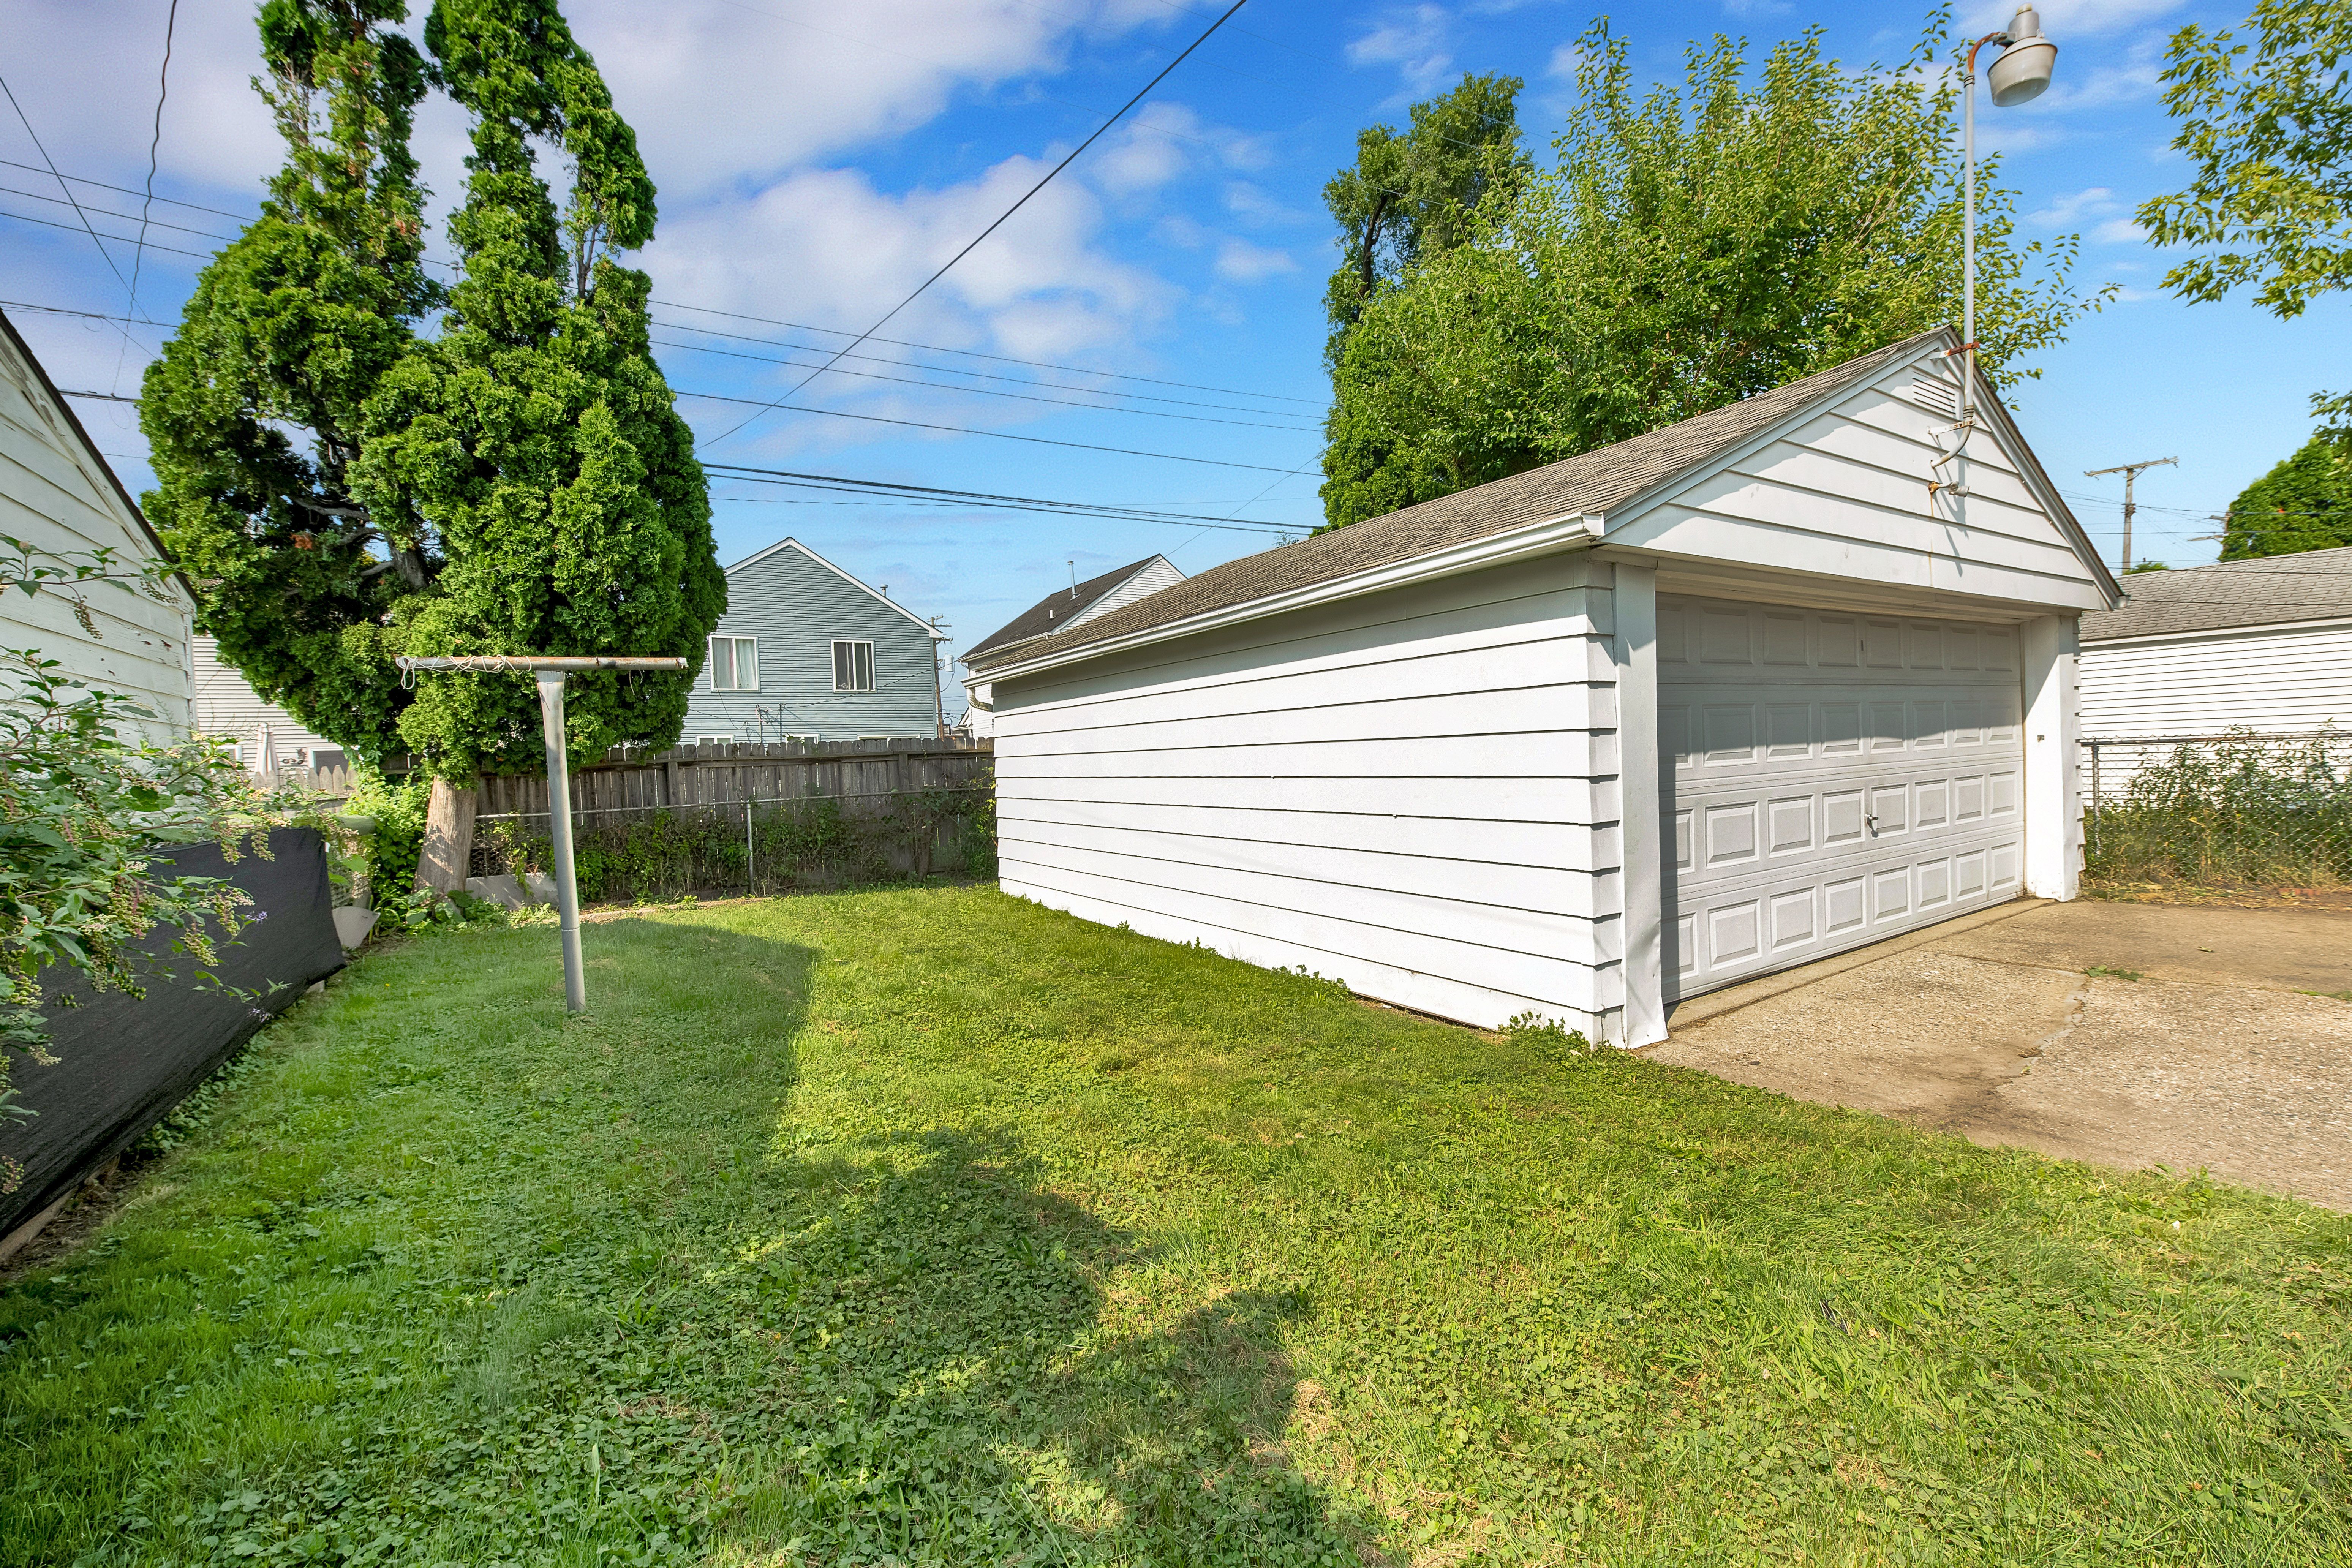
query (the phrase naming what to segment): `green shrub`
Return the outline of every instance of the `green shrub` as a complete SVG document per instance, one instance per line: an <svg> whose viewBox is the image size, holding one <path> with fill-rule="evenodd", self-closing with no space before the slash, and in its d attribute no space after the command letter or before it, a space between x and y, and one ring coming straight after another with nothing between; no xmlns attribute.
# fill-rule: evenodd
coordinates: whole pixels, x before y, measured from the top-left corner
<svg viewBox="0 0 2352 1568"><path fill-rule="evenodd" d="M362 840L362 854L374 902L387 906L411 890L421 855L430 794L430 779L420 773L397 781L362 763L356 769L357 787L345 805L345 813L373 818L374 833Z"/></svg>
<svg viewBox="0 0 2352 1568"><path fill-rule="evenodd" d="M2168 759L2139 767L2119 795L2094 807L2086 823L2085 878L2095 883L2158 882L2331 886L2352 881L2352 769L2346 768L2346 738L2330 729L2297 741L2263 741L2243 731L2214 742L2179 745Z"/></svg>

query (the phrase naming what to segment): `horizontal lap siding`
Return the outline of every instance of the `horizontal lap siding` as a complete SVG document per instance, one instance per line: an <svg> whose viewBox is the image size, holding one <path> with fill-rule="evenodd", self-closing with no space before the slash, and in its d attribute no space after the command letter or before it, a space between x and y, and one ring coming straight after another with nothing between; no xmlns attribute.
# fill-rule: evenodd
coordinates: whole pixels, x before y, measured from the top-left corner
<svg viewBox="0 0 2352 1568"><path fill-rule="evenodd" d="M285 709L263 700L239 671L221 661L215 639L200 635L193 639L194 698L194 728L203 734L235 738L242 747L257 742L262 727L270 728L274 747L283 755L290 749L341 749L341 743L310 731ZM254 751L241 753L248 765L257 759Z"/></svg>
<svg viewBox="0 0 2352 1568"><path fill-rule="evenodd" d="M2318 729L2329 722L2352 730L2352 623L2294 629L2244 628L2203 634L2193 638L2084 644L2079 665L2081 727L2084 737L2218 734L2236 726L2265 732L2296 732Z"/></svg>
<svg viewBox="0 0 2352 1568"><path fill-rule="evenodd" d="M176 579L165 584L163 603L131 584L118 580L90 583L76 590L100 635L94 638L73 613L74 597L63 591L0 597L0 642L10 647L33 647L60 663L68 674L136 700L157 715L153 721L130 723L133 731L152 731L155 738L185 733L190 726L189 605ZM155 549L105 476L50 402L29 364L19 361L12 346L0 341L0 531L49 552L81 557L99 547L111 550L125 563L152 560Z"/></svg>
<svg viewBox="0 0 2352 1568"><path fill-rule="evenodd" d="M927 629L821 562L789 545L740 565L728 574L728 607L716 629L718 635L756 637L758 644L758 690L716 691L707 667L696 675L682 741L692 745L707 735L748 742L812 735L826 742L936 736L939 714L933 639ZM875 689L857 693L834 690L833 640L871 640Z"/></svg>
<svg viewBox="0 0 2352 1568"><path fill-rule="evenodd" d="M1618 887L1613 691L1606 590L1584 588L1585 563L1570 556L1376 595L996 685L999 837L1003 888L1082 916L1210 946L1254 963L1308 968L1388 1001L1490 1026L1529 1010L1591 1029L1618 1001Z"/></svg>
<svg viewBox="0 0 2352 1568"><path fill-rule="evenodd" d="M2083 609L2105 607L2092 574L1989 429L1971 436L1965 462L1936 465L1952 443L1950 416L1924 407L1911 391L1917 373L1906 368L1739 458L1725 470L1611 528L1610 542L1720 565L1739 563L1979 597ZM1930 491L1930 483L1966 476L1967 496Z"/></svg>
<svg viewBox="0 0 2352 1568"><path fill-rule="evenodd" d="M2080 733L2086 739L2222 734L2233 728L2279 734L2308 733L2330 726L2352 731L2352 622L2330 626L2293 628L2240 628L2180 638L2084 644L2079 656ZM2082 785L2111 799L2145 765L2170 762L2175 748L2102 748L2095 780L2084 748Z"/></svg>

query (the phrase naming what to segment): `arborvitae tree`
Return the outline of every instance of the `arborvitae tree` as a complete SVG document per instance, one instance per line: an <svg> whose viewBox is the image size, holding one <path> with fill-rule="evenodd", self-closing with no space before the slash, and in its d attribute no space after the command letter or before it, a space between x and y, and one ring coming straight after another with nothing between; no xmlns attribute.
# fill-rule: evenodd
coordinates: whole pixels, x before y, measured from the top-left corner
<svg viewBox="0 0 2352 1568"><path fill-rule="evenodd" d="M438 0L425 29L438 79L473 118L466 201L449 226L462 262L440 338L412 352L387 376L369 409L368 439L355 486L373 506L429 519L446 561L404 631L408 652L459 653L685 655L690 671L677 676L572 676L567 689L570 743L588 759L620 742L671 743L727 594L712 541L706 481L647 343L647 277L613 259L653 237L656 191L591 57L572 37L553 0ZM436 676L420 683L398 726L408 745L443 780L536 767L541 759L537 700L528 676ZM534 138L559 146L572 164L571 191L560 213L535 168Z"/></svg>
<svg viewBox="0 0 2352 1568"><path fill-rule="evenodd" d="M2226 516L2221 559L2238 560L2352 545L2352 440L2324 431L2250 486L2232 503Z"/></svg>
<svg viewBox="0 0 2352 1568"><path fill-rule="evenodd" d="M141 415L159 482L142 502L181 563L205 587L198 627L218 638L224 658L310 727L371 760L397 748L394 726L404 697L390 664L407 607L430 590L442 562L433 528L413 507L364 502L352 487L366 438L365 405L386 374L415 347L414 327L439 300L423 268L425 197L408 146L413 110L426 89L426 67L409 39L390 29L405 16L403 0L267 0L257 18L268 79L255 80L289 149L258 217L202 271L177 332L146 373Z"/></svg>

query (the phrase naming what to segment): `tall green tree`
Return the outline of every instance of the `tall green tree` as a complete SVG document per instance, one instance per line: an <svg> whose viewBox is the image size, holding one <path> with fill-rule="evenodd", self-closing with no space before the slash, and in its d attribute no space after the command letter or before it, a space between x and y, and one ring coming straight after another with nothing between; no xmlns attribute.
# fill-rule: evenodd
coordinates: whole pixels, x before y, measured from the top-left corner
<svg viewBox="0 0 2352 1568"><path fill-rule="evenodd" d="M677 654L690 660L686 675L573 677L566 690L571 744L585 757L624 742L669 743L679 734L691 682L727 595L711 534L706 480L646 340L647 276L614 259L652 238L656 190L591 56L572 37L553 0L438 0L424 34L440 81L473 119L466 200L449 226L462 265L440 336L403 358L372 400L357 488L372 505L428 519L446 561L404 631L412 653ZM536 695L528 676L440 676L421 683L398 723L404 742L444 779L536 766L541 755ZM570 160L570 187L560 209L536 168L535 141L553 144Z"/></svg>
<svg viewBox="0 0 2352 1568"><path fill-rule="evenodd" d="M1818 31L1775 47L1751 78L1746 43L1720 37L1688 50L1684 85L1637 94L1624 41L1598 22L1579 40L1576 104L1554 145L1558 163L1482 203L1467 242L1411 264L1401 281L1368 300L1336 360L1323 490L1328 527L1339 526L1612 443L1786 383L1959 315L1960 187L1952 74L1931 69L1950 52L1947 14L1937 13L1913 55L1894 70L1850 71L1823 54ZM2077 299L2067 286L2077 238L2019 246L2013 237L2014 200L1991 161L1979 169L1978 321L1981 363L1998 385L2032 373L2021 363L2099 301Z"/></svg>
<svg viewBox="0 0 2352 1568"><path fill-rule="evenodd" d="M142 504L179 561L206 589L197 625L218 638L224 658L314 730L372 759L392 748L403 695L390 665L405 610L431 590L443 561L435 528L414 506L374 504L352 488L367 437L366 406L386 374L415 348L416 325L441 300L423 267L425 195L408 144L414 111L427 89L425 62L395 26L406 16L403 0L268 0L257 16L267 77L255 81L289 147L257 218L201 272L178 330L146 373L141 413L158 482Z"/></svg>
<svg viewBox="0 0 2352 1568"><path fill-rule="evenodd" d="M2256 286L2255 302L2283 319L2294 319L2317 297L2352 286L2352 8L2340 0L2260 0L2246 24L2254 36L2251 46L2229 30L2209 35L2193 24L2174 35L2168 52L2166 104L2180 128L2171 146L2189 155L2196 175L2187 190L2153 198L2137 215L2156 245L2194 247L2194 253L2168 271L2164 284L2191 301L2217 300L2242 284ZM2313 396L2314 411L2342 435L2352 435L2352 392Z"/></svg>
<svg viewBox="0 0 2352 1568"><path fill-rule="evenodd" d="M1515 100L1525 84L1517 77L1468 74L1444 95L1412 106L1402 133L1383 122L1360 132L1356 161L1326 184L1323 199L1337 226L1341 260L1327 289L1327 310L1332 329L1330 353L1335 360L1347 329L1381 288L1393 286L1417 260L1463 244L1473 233L1475 212L1493 190L1526 178L1533 165L1520 147Z"/></svg>
<svg viewBox="0 0 2352 1568"><path fill-rule="evenodd" d="M2236 560L2352 545L2352 440L2322 432L2238 495L2226 515L2221 556L2224 560Z"/></svg>

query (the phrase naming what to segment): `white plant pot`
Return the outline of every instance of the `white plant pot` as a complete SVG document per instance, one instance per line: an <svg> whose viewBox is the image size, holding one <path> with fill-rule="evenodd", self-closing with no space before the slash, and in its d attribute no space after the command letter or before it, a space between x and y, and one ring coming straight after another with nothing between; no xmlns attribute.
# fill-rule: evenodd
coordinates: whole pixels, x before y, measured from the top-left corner
<svg viewBox="0 0 2352 1568"><path fill-rule="evenodd" d="M331 912L340 942L347 951L357 949L366 941L379 917L375 910L352 906L336 907Z"/></svg>

